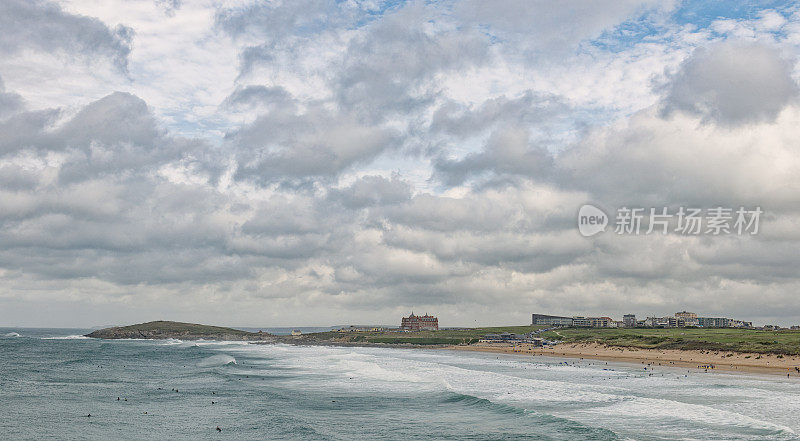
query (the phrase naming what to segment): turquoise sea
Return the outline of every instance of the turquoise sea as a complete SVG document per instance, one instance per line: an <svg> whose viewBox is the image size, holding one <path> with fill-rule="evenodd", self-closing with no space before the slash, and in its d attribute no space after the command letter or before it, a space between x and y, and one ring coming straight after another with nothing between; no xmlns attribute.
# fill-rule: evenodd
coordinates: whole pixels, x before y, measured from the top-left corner
<svg viewBox="0 0 800 441"><path fill-rule="evenodd" d="M639 366L584 360L411 349L317 347L216 342L152 341L101 341L79 337L89 330L2 328L0 332L0 440L8 440L476 440L799 440L800 436L800 382L776 376L741 375L657 367L653 371Z"/></svg>

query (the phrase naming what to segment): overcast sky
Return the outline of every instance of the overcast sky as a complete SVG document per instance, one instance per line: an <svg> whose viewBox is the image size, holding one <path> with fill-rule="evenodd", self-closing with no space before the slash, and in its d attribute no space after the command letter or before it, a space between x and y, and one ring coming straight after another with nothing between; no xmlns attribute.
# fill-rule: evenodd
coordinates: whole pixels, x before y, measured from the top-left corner
<svg viewBox="0 0 800 441"><path fill-rule="evenodd" d="M573 315L668 315L680 310L784 325L800 323L800 104L798 100L800 9L795 2L574 0L560 1L360 1L4 0L0 2L0 326L92 326L164 319L255 327L378 323L396 325L409 311L436 314L443 326L529 324L531 312ZM613 213L618 207L762 207L758 235L617 235L611 230L586 238L577 231L577 211L587 202Z"/></svg>

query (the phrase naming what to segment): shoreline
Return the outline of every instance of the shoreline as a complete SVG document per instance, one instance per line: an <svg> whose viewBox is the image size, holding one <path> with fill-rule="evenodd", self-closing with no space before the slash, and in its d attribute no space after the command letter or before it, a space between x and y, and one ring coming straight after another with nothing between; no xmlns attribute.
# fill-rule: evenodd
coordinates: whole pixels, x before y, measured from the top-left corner
<svg viewBox="0 0 800 441"><path fill-rule="evenodd" d="M514 345L503 343L480 344L465 346L448 346L443 349L477 352L500 353L516 355L545 356L560 358L570 358L589 359L620 362L650 366L690 368L700 370L766 374L785 376L792 378L800 378L800 372L794 368L800 369L800 356L780 356L773 354L739 353L724 351L666 350L617 347L598 344L577 344L563 343L548 347L533 347L529 344Z"/></svg>
<svg viewBox="0 0 800 441"><path fill-rule="evenodd" d="M271 336L271 339L254 340L200 339L210 342L234 342L258 345L286 344L297 346L370 347L376 348L442 350L493 353L523 356L545 356L554 358L599 360L654 367L688 368L696 371L753 374L763 374L800 379L800 356L780 356L776 354L742 353L723 351L679 350L664 350L611 346L593 343L563 343L546 347L535 347L530 344L488 343L477 343L470 345L424 345L334 341L312 341L284 336ZM132 339L135 340L162 340L163 338ZM126 338L118 338L110 340L129 340Z"/></svg>

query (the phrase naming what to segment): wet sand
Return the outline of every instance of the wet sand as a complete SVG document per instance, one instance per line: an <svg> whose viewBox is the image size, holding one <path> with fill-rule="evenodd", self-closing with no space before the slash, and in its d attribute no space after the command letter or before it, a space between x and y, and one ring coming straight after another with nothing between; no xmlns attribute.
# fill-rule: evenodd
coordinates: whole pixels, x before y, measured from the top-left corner
<svg viewBox="0 0 800 441"><path fill-rule="evenodd" d="M580 344L564 343L543 348L526 344L514 345L503 343L478 343L467 346L448 346L447 349L469 351L504 353L536 356L541 355L569 358L581 358L632 363L655 366L663 366L682 367L713 371L721 371L774 374L796 378L800 378L800 373L795 368L800 368L800 356L781 356L770 354L740 353L721 351L667 350L643 349L615 347L596 344Z"/></svg>

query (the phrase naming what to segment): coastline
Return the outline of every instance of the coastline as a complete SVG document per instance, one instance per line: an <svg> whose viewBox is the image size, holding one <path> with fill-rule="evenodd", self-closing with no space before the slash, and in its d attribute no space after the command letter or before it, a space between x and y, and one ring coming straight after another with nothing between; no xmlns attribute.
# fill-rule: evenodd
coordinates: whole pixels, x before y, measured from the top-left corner
<svg viewBox="0 0 800 441"><path fill-rule="evenodd" d="M454 350L554 357L559 358L574 358L621 362L653 366L690 368L704 371L709 365L708 371L717 371L766 374L785 376L789 374L789 378L800 378L800 373L795 368L800 368L800 356L780 356L773 354L739 353L728 352L688 350L662 350L618 347L596 344L578 344L564 343L544 348L523 344L514 345L503 343L495 343L483 344L479 343L467 346L447 346L443 349Z"/></svg>
<svg viewBox="0 0 800 441"><path fill-rule="evenodd" d="M529 343L481 343L463 344L468 340L475 341L475 337L451 332L441 337L423 335L416 338L401 338L395 335L390 338L380 333L355 336L329 332L300 335L275 335L261 332L257 333L222 327L167 321L154 321L135 325L107 328L94 331L84 336L101 339L160 339L238 341L254 344L269 344L280 343L305 346L377 347L403 349L447 349L461 351L500 353L525 356L547 356L559 358L588 359L621 362L636 365L688 368L703 371L719 371L769 374L800 378L800 355L781 355L773 353L743 352L706 349L702 345L675 349L650 349L625 346L611 346L600 343L564 342L553 346L535 347ZM794 346L784 345L794 352Z"/></svg>

